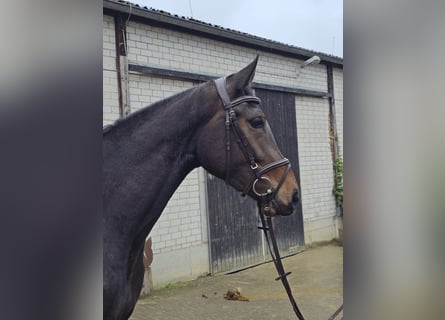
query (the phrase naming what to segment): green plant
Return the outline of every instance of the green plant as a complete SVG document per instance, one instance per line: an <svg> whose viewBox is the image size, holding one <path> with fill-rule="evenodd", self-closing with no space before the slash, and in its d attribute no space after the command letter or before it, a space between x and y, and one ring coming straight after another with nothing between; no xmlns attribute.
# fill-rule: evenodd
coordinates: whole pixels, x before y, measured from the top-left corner
<svg viewBox="0 0 445 320"><path fill-rule="evenodd" d="M334 184L333 193L335 197L337 207L343 207L343 176L344 168L343 159L339 155L334 164Z"/></svg>

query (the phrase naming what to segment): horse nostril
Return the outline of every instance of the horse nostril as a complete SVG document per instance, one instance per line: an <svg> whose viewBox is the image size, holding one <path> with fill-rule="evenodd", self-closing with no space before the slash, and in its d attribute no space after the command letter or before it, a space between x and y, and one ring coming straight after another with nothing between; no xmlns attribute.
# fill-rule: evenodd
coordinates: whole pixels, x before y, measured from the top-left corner
<svg viewBox="0 0 445 320"><path fill-rule="evenodd" d="M295 204L299 202L299 193L298 189L295 189L292 196L292 202Z"/></svg>

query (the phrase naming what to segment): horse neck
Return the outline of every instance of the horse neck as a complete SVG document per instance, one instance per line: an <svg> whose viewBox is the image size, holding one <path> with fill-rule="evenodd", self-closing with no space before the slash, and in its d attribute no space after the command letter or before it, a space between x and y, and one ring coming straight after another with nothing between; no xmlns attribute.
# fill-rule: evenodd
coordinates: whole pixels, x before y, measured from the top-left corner
<svg viewBox="0 0 445 320"><path fill-rule="evenodd" d="M200 127L207 121L210 116L211 108L202 102L212 100L197 97L202 86L168 100L165 104L158 104L143 110L123 121L111 135L109 139L104 139L104 204L105 218L112 217L116 220L125 220L126 224L114 226L121 232L145 238L160 215L173 193L189 172L199 164L196 158L196 142Z"/></svg>

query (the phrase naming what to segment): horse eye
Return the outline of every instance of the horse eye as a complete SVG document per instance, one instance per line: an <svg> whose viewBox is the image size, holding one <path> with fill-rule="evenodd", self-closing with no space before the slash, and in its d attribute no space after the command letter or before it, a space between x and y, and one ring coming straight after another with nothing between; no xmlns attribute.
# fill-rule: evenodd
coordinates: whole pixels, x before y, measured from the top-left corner
<svg viewBox="0 0 445 320"><path fill-rule="evenodd" d="M262 128L264 125L264 120L260 117L256 117L256 118L249 120L249 124L250 123L252 127L257 128Z"/></svg>

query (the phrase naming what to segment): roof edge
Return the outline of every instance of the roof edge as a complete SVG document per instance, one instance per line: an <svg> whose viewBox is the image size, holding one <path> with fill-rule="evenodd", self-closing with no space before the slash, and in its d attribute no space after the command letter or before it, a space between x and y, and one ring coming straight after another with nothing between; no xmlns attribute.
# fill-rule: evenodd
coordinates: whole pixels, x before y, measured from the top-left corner
<svg viewBox="0 0 445 320"><path fill-rule="evenodd" d="M182 18L168 13L161 10L159 12L141 7L137 5L119 1L103 0L103 7L104 11L112 11L122 14L128 15L131 7L131 17L168 28L174 29L196 34L197 33L203 36L211 38L215 38L221 41L252 47L273 53L305 59L317 54L320 58L322 64L330 64L338 67L343 68L343 59L338 57L332 56L326 54L289 45L241 32L205 23L198 20Z"/></svg>

